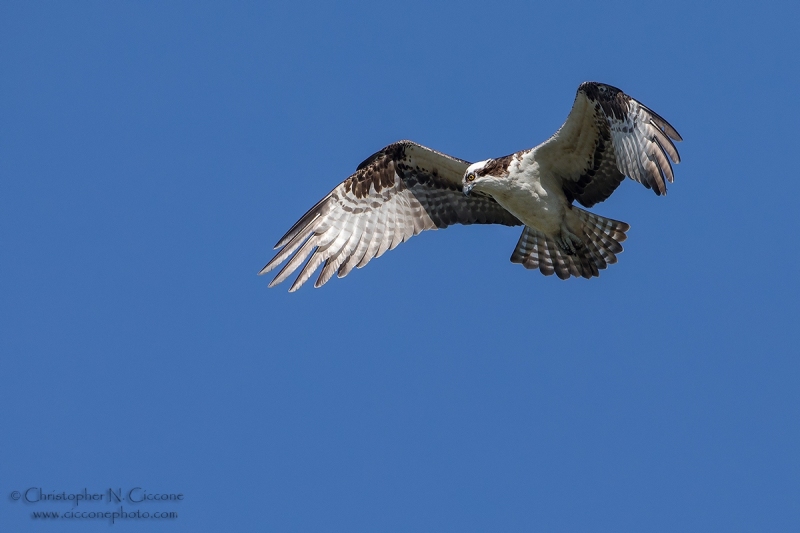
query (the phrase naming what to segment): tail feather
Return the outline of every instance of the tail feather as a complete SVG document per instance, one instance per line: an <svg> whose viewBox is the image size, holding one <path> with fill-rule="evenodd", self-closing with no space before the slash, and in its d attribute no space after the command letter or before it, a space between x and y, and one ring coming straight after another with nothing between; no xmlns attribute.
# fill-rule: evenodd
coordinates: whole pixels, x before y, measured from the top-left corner
<svg viewBox="0 0 800 533"><path fill-rule="evenodd" d="M583 244L574 254L570 254L559 246L556 241L533 227L526 226L511 257L512 263L518 263L529 269L538 269L545 275L555 274L561 279L567 279L571 276L589 278L599 276L599 271L605 269L609 265L617 262L616 254L622 252L623 248L621 244L627 237L626 233L630 227L627 223L602 217L573 206L573 209L581 221Z"/></svg>
<svg viewBox="0 0 800 533"><path fill-rule="evenodd" d="M555 272L553 259L551 255L551 250L547 243L547 239L543 238L539 244L537 249L539 264L539 268L542 273L546 275L551 275Z"/></svg>

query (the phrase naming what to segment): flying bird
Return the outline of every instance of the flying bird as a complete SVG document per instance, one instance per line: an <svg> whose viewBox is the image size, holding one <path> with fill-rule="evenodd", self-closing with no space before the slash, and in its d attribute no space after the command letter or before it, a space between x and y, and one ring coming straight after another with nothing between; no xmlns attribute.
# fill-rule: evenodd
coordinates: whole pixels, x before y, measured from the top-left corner
<svg viewBox="0 0 800 533"><path fill-rule="evenodd" d="M666 182L674 182L671 162L681 162L673 141L683 140L676 130L659 115L615 87L595 82L581 83L567 120L553 136L538 146L503 157L471 163L406 140L393 143L364 160L350 176L314 206L276 243L277 254L259 273L264 274L290 259L268 286L283 282L309 258L289 290L296 291L323 265L314 287L323 285L336 273L340 278L424 230L441 229L453 224L498 224L524 227L510 261L558 278L599 276L599 271L616 262L630 226L624 222L602 217L575 206L574 201L587 208L607 199L627 175L659 195L666 194Z"/></svg>

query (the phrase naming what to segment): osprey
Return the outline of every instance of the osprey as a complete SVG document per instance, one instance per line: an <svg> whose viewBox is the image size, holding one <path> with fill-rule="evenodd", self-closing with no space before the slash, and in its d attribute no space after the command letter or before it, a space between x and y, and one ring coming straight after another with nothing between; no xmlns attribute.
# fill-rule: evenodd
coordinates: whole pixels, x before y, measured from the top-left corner
<svg viewBox="0 0 800 533"><path fill-rule="evenodd" d="M592 82L581 83L568 119L551 138L534 148L472 164L409 141L398 141L373 154L358 166L355 172L313 207L274 246L280 251L259 273L267 273L292 256L269 286L283 282L311 255L289 291L297 291L324 262L315 287L325 284L336 272L340 278L424 230L444 228L452 224L482 224L525 225L510 261L558 278L599 276L599 271L616 262L630 226L624 222L601 217L573 205L575 201L587 208L608 198L627 175L659 195L666 193L666 181L674 182L670 161L681 162L673 141L683 140L676 130L659 115L613 86Z"/></svg>

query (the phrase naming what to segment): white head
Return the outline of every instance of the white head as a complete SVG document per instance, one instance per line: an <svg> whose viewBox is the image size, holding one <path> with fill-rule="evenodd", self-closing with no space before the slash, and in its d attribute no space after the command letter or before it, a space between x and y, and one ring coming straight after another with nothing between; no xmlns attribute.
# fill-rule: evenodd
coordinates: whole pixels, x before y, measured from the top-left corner
<svg viewBox="0 0 800 533"><path fill-rule="evenodd" d="M506 158L496 159L490 159L471 164L466 170L462 180L462 186L464 194L468 196L473 189L482 192L491 193L493 190L503 186L504 178L508 177L507 163L506 159L510 159L510 155Z"/></svg>

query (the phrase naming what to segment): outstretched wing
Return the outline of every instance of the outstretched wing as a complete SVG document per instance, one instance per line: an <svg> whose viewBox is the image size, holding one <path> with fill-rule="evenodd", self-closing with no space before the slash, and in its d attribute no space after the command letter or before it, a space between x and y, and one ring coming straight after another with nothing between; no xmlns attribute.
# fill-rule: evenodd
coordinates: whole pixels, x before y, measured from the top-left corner
<svg viewBox="0 0 800 533"><path fill-rule="evenodd" d="M680 157L672 141L682 141L681 136L666 120L642 104L616 88L595 82L585 82L579 87L573 107L564 125L548 140L536 148L534 157L545 171L561 179L563 188L569 200L576 200L584 206L589 207L608 198L627 175L660 195L666 193L666 181L673 182L673 171L669 160L679 164Z"/></svg>
<svg viewBox="0 0 800 533"><path fill-rule="evenodd" d="M424 230L444 228L452 224L495 223L513 226L521 223L489 196L477 194L465 196L462 191L462 177L470 163L438 152L409 141L399 141L384 148L360 164L355 172L306 213L274 247L281 250L259 273L267 273L291 257L269 286L273 286L285 280L311 255L289 291L297 290L325 262L314 287L322 286L336 273L343 278L355 267L363 267L371 260Z"/></svg>

